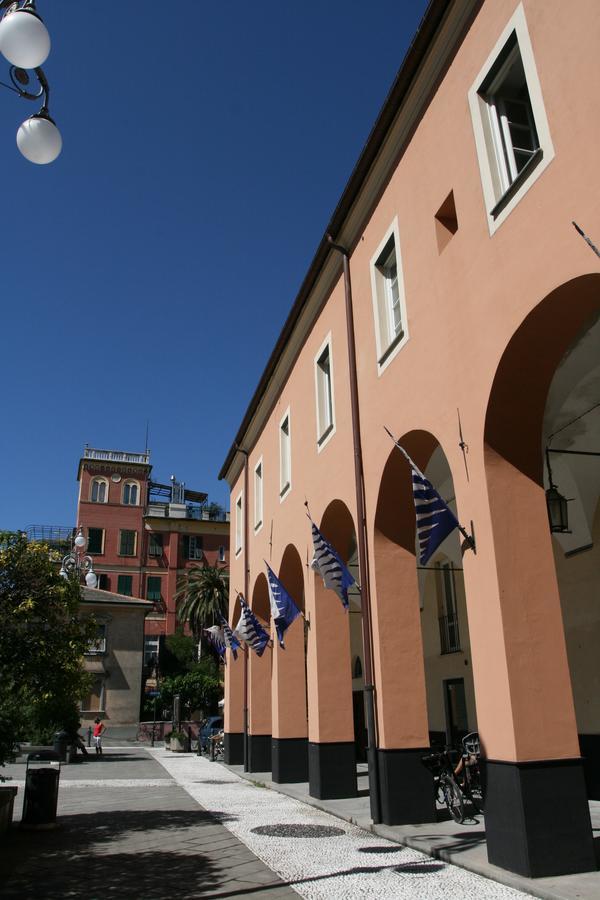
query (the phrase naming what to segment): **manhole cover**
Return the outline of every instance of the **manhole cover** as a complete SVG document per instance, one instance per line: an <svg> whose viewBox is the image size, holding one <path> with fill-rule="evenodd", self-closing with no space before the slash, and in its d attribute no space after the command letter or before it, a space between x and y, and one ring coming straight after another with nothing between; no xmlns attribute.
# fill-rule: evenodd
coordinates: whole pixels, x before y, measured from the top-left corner
<svg viewBox="0 0 600 900"><path fill-rule="evenodd" d="M259 826L253 829L252 832L258 834L275 837L298 838L323 838L336 836L346 834L343 829L331 826L296 824L274 824L276 825Z"/></svg>

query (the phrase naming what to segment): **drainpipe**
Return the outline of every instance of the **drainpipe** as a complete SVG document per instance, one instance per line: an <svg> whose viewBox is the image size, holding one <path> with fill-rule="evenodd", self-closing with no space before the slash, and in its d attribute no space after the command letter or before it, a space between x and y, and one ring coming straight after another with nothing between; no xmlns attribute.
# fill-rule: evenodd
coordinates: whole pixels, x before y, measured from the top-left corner
<svg viewBox="0 0 600 900"><path fill-rule="evenodd" d="M249 479L248 468L248 452L236 444L236 451L244 454L244 497L243 510L244 532L243 538L244 546L243 550L244 560L244 582L243 589L244 599L249 603L249 538L248 515L248 483ZM244 733L243 737L244 755L244 771L248 773L249 769L248 734L249 732L248 723L248 646L244 652L244 677L243 681L244 691L243 724Z"/></svg>
<svg viewBox="0 0 600 900"><path fill-rule="evenodd" d="M331 236L327 234L327 239L332 249L340 253L343 259L349 374L353 439L357 524L362 610L364 670L364 693L366 709L368 740L367 754L369 778L371 816L375 825L381 823L381 809L380 786L377 758L377 743L375 705L375 694L372 658L372 631L370 585L365 503L363 461L361 440L355 336L354 329L352 292L348 250L334 242Z"/></svg>

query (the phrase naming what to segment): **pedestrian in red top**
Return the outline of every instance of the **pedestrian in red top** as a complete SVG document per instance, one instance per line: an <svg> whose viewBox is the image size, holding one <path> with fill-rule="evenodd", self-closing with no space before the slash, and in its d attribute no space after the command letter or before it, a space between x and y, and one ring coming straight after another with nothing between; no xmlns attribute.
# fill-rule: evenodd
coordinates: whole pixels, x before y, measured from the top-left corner
<svg viewBox="0 0 600 900"><path fill-rule="evenodd" d="M104 725L100 718L96 718L93 731L93 737L97 756L98 755L102 755L102 736L105 730L106 730Z"/></svg>

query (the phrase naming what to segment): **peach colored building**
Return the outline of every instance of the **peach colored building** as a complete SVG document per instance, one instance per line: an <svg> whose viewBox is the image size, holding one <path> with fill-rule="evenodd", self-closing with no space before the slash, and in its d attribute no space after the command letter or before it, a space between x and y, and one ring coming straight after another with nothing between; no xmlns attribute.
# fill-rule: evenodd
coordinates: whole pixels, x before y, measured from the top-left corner
<svg viewBox="0 0 600 900"><path fill-rule="evenodd" d="M253 771L271 770L275 782L307 781L315 798L356 795L356 758L364 753L366 648L372 662L379 817L387 824L435 821L431 779L419 760L433 742L479 730L486 762L486 836L490 862L534 877L596 868L587 797L600 797L600 505L600 307L600 258L571 224L573 219L600 244L597 90L600 79L600 6L596 0L567 4L558 0L433 0L324 235L220 473L232 487L231 584L243 586L255 614L271 627L264 559L306 614L289 628L285 651L274 645L261 658L249 653L247 685L248 737L244 759L244 661L226 665L226 758ZM410 468L383 428L390 429L476 538L476 551L461 552L458 533L449 536L424 568L417 564ZM349 613L308 566L313 553L305 499L318 526L356 573L363 591L352 595ZM549 521L548 501L568 497L569 524ZM355 354L349 351L349 323L357 340ZM232 597L231 623L240 615Z"/></svg>

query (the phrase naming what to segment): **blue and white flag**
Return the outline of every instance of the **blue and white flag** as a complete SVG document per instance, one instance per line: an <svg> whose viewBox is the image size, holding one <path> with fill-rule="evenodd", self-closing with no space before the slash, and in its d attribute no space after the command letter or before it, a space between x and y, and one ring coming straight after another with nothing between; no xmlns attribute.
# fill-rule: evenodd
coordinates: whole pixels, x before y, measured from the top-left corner
<svg viewBox="0 0 600 900"><path fill-rule="evenodd" d="M454 514L425 476L420 472L411 459L413 494L415 506L417 534L420 552L420 564L425 565L445 538L456 528L460 527L457 519Z"/></svg>
<svg viewBox="0 0 600 900"><path fill-rule="evenodd" d="M314 552L314 557L311 563L311 568L320 574L323 579L326 588L334 590L347 610L349 606L348 589L353 585L357 583L341 559L339 555L325 538L309 516L311 523Z"/></svg>
<svg viewBox="0 0 600 900"><path fill-rule="evenodd" d="M223 660L225 656L226 647L223 628L217 625L214 625L204 629L207 635L208 640Z"/></svg>
<svg viewBox="0 0 600 900"><path fill-rule="evenodd" d="M237 638L243 641L255 651L259 657L263 654L265 648L269 642L269 636L242 596L240 594L241 615L238 623L234 631Z"/></svg>
<svg viewBox="0 0 600 900"><path fill-rule="evenodd" d="M237 650L241 646L233 631L226 620L221 615L220 619L223 632L223 637L226 648L230 650L235 661L237 658Z"/></svg>
<svg viewBox="0 0 600 900"><path fill-rule="evenodd" d="M284 632L300 614L300 611L292 598L275 575L266 562L268 585L272 618L274 622L279 643L281 648L285 650L283 639Z"/></svg>

